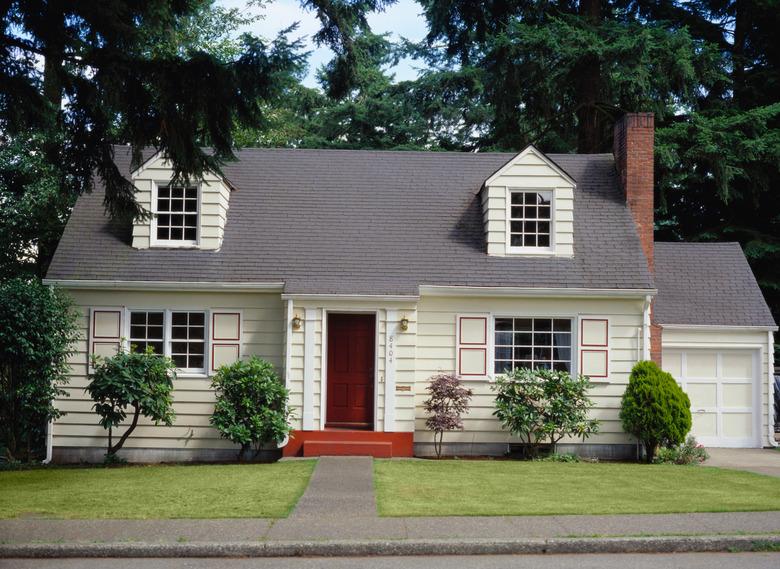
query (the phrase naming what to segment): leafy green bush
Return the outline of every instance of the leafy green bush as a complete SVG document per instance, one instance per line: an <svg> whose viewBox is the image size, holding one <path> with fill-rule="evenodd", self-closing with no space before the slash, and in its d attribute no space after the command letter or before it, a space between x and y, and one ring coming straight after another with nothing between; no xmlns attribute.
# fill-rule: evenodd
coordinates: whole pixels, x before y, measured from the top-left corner
<svg viewBox="0 0 780 569"><path fill-rule="evenodd" d="M122 351L109 358L93 357L93 371L90 375L90 381L86 389L95 403L93 408L100 417L99 425L108 430L107 463L115 462L112 456L120 450L137 425L141 415L152 420L155 425L162 424L169 426L173 424L175 417L173 409L173 380L175 376L175 366L169 358L155 354L149 346L145 352ZM115 445L113 443L113 430L125 420L129 406L133 406L133 415L131 423Z"/></svg>
<svg viewBox="0 0 780 569"><path fill-rule="evenodd" d="M599 421L589 418L589 412L593 405L587 394L591 384L586 376L572 377L568 372L541 369L518 368L502 376L498 376L492 388L496 393L496 409L493 414L499 419L503 427L520 438L528 446L531 456L537 456L540 445L547 441L554 447L563 438L567 436L585 439L598 431Z"/></svg>
<svg viewBox="0 0 780 569"><path fill-rule="evenodd" d="M265 443L281 443L291 430L290 425L291 411L288 406L289 393L269 362L253 356L249 361L239 361L231 365L221 367L213 379L212 386L216 392L216 400L215 409L210 420L222 437L242 446L237 457L240 462L248 451L254 446L255 450L254 457L258 456Z"/></svg>
<svg viewBox="0 0 780 569"><path fill-rule="evenodd" d="M691 428L690 400L669 373L663 371L652 361L641 361L634 366L629 377L629 384L622 398L620 417L625 431L633 435L644 445L648 463L653 461L657 447L661 445L669 447L682 444Z"/></svg>
<svg viewBox="0 0 780 569"><path fill-rule="evenodd" d="M544 462L569 463L577 463L581 462L581 458L577 454L573 453L553 453L537 460Z"/></svg>
<svg viewBox="0 0 780 569"><path fill-rule="evenodd" d="M0 443L6 460L28 462L41 457L45 444L46 424L63 415L53 404L55 397L67 395L62 388L68 381L68 359L74 352L74 343L77 339L76 314L68 297L63 293L35 281L13 279L0 283Z"/></svg>
<svg viewBox="0 0 780 569"><path fill-rule="evenodd" d="M696 439L692 436L689 436L684 443L678 446L664 447L659 448L653 462L660 464L675 464L684 465L699 464L707 460L709 456L703 445L697 443Z"/></svg>

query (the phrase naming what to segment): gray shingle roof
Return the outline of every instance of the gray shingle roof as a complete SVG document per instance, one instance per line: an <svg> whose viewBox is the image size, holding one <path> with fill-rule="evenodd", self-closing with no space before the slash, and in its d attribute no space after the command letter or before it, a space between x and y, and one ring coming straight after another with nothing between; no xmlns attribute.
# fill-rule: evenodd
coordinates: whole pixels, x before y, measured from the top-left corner
<svg viewBox="0 0 780 569"><path fill-rule="evenodd" d="M617 186L612 155L550 155L575 181L574 258L503 258L486 256L478 191L485 180L514 156L506 153L467 153L249 149L239 152L239 161L226 166L223 170L236 189L231 195L223 246L220 251L133 249L130 245L130 229L105 218L100 189L79 198L47 275L51 279L171 281L284 282L287 293L352 294L417 294L420 284L445 285L643 289L654 288L632 220ZM129 151L119 146L115 160L123 171L129 172Z"/></svg>
<svg viewBox="0 0 780 569"><path fill-rule="evenodd" d="M774 320L739 244L735 243L676 243L656 242L654 256L658 293L655 304L655 319L661 324L732 326L775 326Z"/></svg>

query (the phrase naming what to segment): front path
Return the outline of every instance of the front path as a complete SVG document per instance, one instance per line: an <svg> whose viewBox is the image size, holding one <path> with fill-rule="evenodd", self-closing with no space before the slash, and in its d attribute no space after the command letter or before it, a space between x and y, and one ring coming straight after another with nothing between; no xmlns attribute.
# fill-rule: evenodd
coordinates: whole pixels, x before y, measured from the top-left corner
<svg viewBox="0 0 780 569"><path fill-rule="evenodd" d="M740 470L778 477L780 477L780 451L776 449L753 449L707 448L710 457L705 464L709 466Z"/></svg>

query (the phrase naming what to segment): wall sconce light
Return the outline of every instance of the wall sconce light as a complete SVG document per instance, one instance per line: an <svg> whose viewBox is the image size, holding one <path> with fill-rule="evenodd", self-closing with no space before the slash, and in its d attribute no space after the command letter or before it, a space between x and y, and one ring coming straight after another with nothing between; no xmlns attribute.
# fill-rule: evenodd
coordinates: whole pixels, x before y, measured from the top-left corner
<svg viewBox="0 0 780 569"><path fill-rule="evenodd" d="M302 326L302 319L296 314L292 320L291 322L293 331L294 330L299 330Z"/></svg>
<svg viewBox="0 0 780 569"><path fill-rule="evenodd" d="M403 331L407 331L409 326L409 319L405 316L403 316L400 321L400 329Z"/></svg>

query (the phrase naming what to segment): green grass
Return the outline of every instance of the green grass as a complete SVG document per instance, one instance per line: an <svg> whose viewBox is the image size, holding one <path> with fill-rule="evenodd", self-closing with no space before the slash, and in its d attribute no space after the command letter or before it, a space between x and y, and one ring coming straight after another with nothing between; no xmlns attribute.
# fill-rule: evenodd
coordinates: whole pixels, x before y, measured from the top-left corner
<svg viewBox="0 0 780 569"><path fill-rule="evenodd" d="M0 519L27 516L75 519L106 518L133 519L287 517L304 491L315 465L315 461L291 461L271 464L166 466L130 466L118 468L55 468L0 472Z"/></svg>
<svg viewBox="0 0 780 569"><path fill-rule="evenodd" d="M780 479L732 470L697 466L591 463L567 464L544 462L486 461L403 461L375 460L374 472L378 511L382 516L489 516L512 515L603 514L708 512L780 510Z"/></svg>

